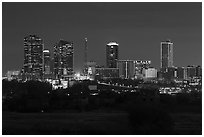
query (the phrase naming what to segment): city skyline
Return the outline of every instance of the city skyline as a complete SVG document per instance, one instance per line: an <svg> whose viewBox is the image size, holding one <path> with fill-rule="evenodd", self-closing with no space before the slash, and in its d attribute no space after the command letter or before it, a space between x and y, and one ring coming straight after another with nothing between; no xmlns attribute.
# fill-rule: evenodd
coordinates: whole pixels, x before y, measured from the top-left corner
<svg viewBox="0 0 204 137"><path fill-rule="evenodd" d="M105 48L106 44L111 41L116 41L119 45L119 59L147 60L151 60L153 66L159 69L160 63L160 42L170 38L174 45L174 66L201 65L202 59L202 40L201 3L126 3L121 6L122 3L40 3L3 3L2 25L3 43L2 45L3 75L9 70L14 70L21 69L23 65L23 38L28 35L35 34L43 39L45 49L49 49L51 52L51 56L53 57L54 44L61 39L68 41L73 41L74 45L74 70L77 71L82 70L84 59L83 60L84 48L84 38L88 38L88 61L94 60L101 65L106 65ZM25 12L28 7L32 15L36 18L36 22L33 22L29 16L27 22L23 22L21 15L25 18L28 13ZM64 18L60 16L68 14L71 18ZM45 12L41 14L40 13L44 8ZM53 16L50 14L56 11L56 12ZM163 23L157 19L163 19ZM55 8L52 12L51 9L54 6ZM97 20L92 20L94 16ZM53 18L57 21L52 22ZM152 15L150 11L155 12ZM92 11L96 12L95 16ZM69 20L71 22L66 25ZM48 17L46 22L45 17ZM163 15L170 15L167 17ZM163 7L158 9L159 6Z"/></svg>
<svg viewBox="0 0 204 137"><path fill-rule="evenodd" d="M202 2L2 2L2 107L2 135L8 135L202 135L202 129L202 6Z"/></svg>

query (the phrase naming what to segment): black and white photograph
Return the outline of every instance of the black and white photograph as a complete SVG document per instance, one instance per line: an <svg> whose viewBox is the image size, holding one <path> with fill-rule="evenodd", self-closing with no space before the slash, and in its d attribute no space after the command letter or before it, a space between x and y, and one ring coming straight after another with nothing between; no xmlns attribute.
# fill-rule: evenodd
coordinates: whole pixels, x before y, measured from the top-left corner
<svg viewBox="0 0 204 137"><path fill-rule="evenodd" d="M31 1L15 2L5 1L2 4L2 68L2 135L202 135L202 2L167 2L109 1L101 1L97 2L91 1L65 1L61 2L55 1Z"/></svg>

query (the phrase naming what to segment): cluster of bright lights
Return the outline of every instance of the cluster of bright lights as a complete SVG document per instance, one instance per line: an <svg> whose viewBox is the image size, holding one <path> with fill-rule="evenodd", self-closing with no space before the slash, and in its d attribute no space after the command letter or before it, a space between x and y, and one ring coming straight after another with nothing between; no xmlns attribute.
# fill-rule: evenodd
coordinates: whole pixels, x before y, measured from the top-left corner
<svg viewBox="0 0 204 137"><path fill-rule="evenodd" d="M74 77L75 80L93 80L89 75L85 76L86 75L81 75L79 72L75 74Z"/></svg>
<svg viewBox="0 0 204 137"><path fill-rule="evenodd" d="M169 94L172 95L170 94L181 93L182 91L183 90L179 87L163 87L165 88L160 88L159 90L161 95L162 94Z"/></svg>
<svg viewBox="0 0 204 137"><path fill-rule="evenodd" d="M52 83L52 88L55 89L59 89L60 88L64 89L68 88L68 81L69 83L71 82L66 80L60 79L62 80L52 80L51 85ZM59 81L60 81L60 82L59 83ZM70 84L70 86L71 86L71 85Z"/></svg>

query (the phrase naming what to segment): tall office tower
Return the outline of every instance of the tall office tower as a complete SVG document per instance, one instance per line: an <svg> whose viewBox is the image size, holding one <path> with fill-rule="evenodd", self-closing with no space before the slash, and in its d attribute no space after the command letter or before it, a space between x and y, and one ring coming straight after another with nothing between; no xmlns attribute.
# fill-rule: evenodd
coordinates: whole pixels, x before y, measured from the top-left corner
<svg viewBox="0 0 204 137"><path fill-rule="evenodd" d="M48 49L44 49L46 50L43 50L44 60L44 64L43 68L44 66L43 70L44 74L43 72L44 75L44 78L51 78L51 60L50 53Z"/></svg>
<svg viewBox="0 0 204 137"><path fill-rule="evenodd" d="M73 42L63 41L65 40L61 40L55 45L54 46L54 77L57 79L61 79L61 78L63 79L69 76L72 76L73 72L73 53L74 51L73 46Z"/></svg>
<svg viewBox="0 0 204 137"><path fill-rule="evenodd" d="M106 62L107 68L116 68L117 67L118 53L118 48L119 44L115 42L111 42L107 44L106 47Z"/></svg>
<svg viewBox="0 0 204 137"><path fill-rule="evenodd" d="M169 67L173 67L173 43L169 40L161 42L161 69L164 69Z"/></svg>
<svg viewBox="0 0 204 137"><path fill-rule="evenodd" d="M24 38L24 71L25 79L30 80L35 80L42 79L43 73L43 49L44 47L43 42L41 38L36 36L37 35L30 35Z"/></svg>
<svg viewBox="0 0 204 137"><path fill-rule="evenodd" d="M87 60L87 53L88 47L87 43L88 41L86 37L85 39L85 43L84 47L85 45L84 50L84 70L83 70L85 75L89 74L88 73Z"/></svg>

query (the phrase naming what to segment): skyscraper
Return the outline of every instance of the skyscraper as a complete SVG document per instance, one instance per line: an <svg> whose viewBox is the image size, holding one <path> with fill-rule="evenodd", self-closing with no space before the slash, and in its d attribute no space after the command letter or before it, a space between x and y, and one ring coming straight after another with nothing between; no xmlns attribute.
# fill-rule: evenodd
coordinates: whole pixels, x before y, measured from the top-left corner
<svg viewBox="0 0 204 137"><path fill-rule="evenodd" d="M43 68L44 66L43 70L44 74L44 78L48 78L51 77L51 60L50 53L48 49L44 49L46 50L43 50L44 60L44 64Z"/></svg>
<svg viewBox="0 0 204 137"><path fill-rule="evenodd" d="M161 68L164 69L169 67L173 67L173 43L169 40L161 42Z"/></svg>
<svg viewBox="0 0 204 137"><path fill-rule="evenodd" d="M118 48L119 44L115 42L109 42L106 46L106 64L108 68L116 68L117 67L118 53Z"/></svg>
<svg viewBox="0 0 204 137"><path fill-rule="evenodd" d="M24 74L26 79L31 80L31 79L33 80L42 79L43 73L43 49L44 47L43 42L41 38L36 36L37 35L30 35L24 38Z"/></svg>
<svg viewBox="0 0 204 137"><path fill-rule="evenodd" d="M74 51L73 46L73 42L63 41L65 40L61 40L55 45L54 46L54 74L55 78L59 79L60 78L64 78L73 74L73 49Z"/></svg>

